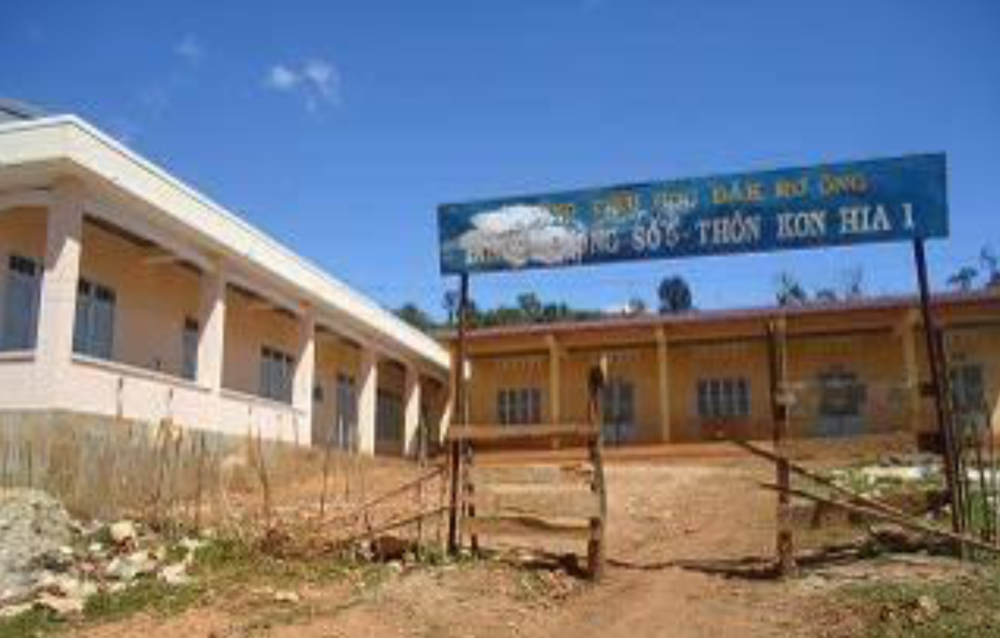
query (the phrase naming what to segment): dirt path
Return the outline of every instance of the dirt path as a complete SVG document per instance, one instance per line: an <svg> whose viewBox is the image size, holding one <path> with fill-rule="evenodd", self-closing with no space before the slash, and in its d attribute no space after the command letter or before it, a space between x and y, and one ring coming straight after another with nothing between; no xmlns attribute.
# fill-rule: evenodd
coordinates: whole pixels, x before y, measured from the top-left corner
<svg viewBox="0 0 1000 638"><path fill-rule="evenodd" d="M423 569L388 579L376 587L356 588L343 583L298 587L299 603L279 606L268 595L249 592L216 600L171 619L135 618L89 630L89 636L272 636L498 636L634 638L641 636L740 636L759 637L809 635L796 611L796 592L788 586L772 582L726 578L706 572L706 568L723 562L770 555L773 541L774 498L753 488L753 479L764 477L765 468L752 462L727 460L685 465L620 464L609 468L610 507L609 566L606 579L596 586L546 571L514 569L502 563Z"/></svg>
<svg viewBox="0 0 1000 638"><path fill-rule="evenodd" d="M774 500L752 488L752 479L762 477L760 468L739 462L704 466L624 466L613 469L610 552L612 563L606 582L572 601L541 627L537 635L621 637L652 636L787 636L795 632L796 620L773 602L781 599L781 584L729 579L705 573L701 569L772 552Z"/></svg>

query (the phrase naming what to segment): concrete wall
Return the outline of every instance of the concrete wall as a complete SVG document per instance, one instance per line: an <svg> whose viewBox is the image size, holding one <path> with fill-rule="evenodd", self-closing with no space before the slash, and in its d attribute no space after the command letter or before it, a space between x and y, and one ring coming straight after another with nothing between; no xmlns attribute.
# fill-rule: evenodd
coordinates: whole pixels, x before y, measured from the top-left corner
<svg viewBox="0 0 1000 638"><path fill-rule="evenodd" d="M992 427L995 432L1000 433L1000 324L976 329L955 330L948 333L946 346L950 358L957 362L983 365L985 374L986 395L993 402L990 407Z"/></svg>
<svg viewBox="0 0 1000 638"><path fill-rule="evenodd" d="M467 387L468 399L469 421L474 424L498 423L497 406L497 393L502 389L540 388L542 397L541 416L543 422L549 422L551 411L551 400L548 390L548 355L540 350L538 354L508 355L496 358L473 359L471 378Z"/></svg>
<svg viewBox="0 0 1000 638"><path fill-rule="evenodd" d="M791 409L792 433L808 434L810 428L823 429L817 422L817 416L820 412L821 392L818 382L821 374L839 369L857 375L857 381L865 387L865 399L861 404L859 426L868 434L896 431L907 428L911 422L910 389L905 387L905 375L902 351L904 337L888 327L882 331L861 334L789 338L789 377L799 401ZM851 427L837 424L833 418L824 434L835 435L839 427Z"/></svg>
<svg viewBox="0 0 1000 638"><path fill-rule="evenodd" d="M551 405L549 369L552 343L557 343L560 363L560 423L583 422L587 417L587 372L606 356L611 380L617 377L634 385L636 443L709 440L720 434L767 439L772 433L771 389L766 319L752 320L737 317L731 322L704 323L685 321L666 327L668 398L661 402L656 327L613 326L576 332L564 328L553 336L540 331L506 331L489 337L475 335L469 345L472 373L469 388L470 415L472 423L497 423L497 394L502 388L540 388L543 399L543 422L549 422ZM918 393L930 376L923 331L913 323L920 317L913 308L874 309L811 314L787 318L787 382L794 400L790 410L792 436L836 436L935 430L933 402ZM940 311L939 319L946 327L950 360L978 364L984 367L987 399L994 430L1000 432L1000 315L993 304L963 304ZM749 381L750 416L707 423L698 413L698 380L744 378ZM821 375L837 369L853 374L865 391L858 418L821 414ZM669 423L663 423L662 406L668 406Z"/></svg>
<svg viewBox="0 0 1000 638"><path fill-rule="evenodd" d="M227 294L227 312L225 336L225 352L223 378L223 387L242 393L254 395L258 394L260 383L261 349L265 346L276 348L293 357L297 357L297 319L267 308L260 307L261 300L255 300L230 288Z"/></svg>
<svg viewBox="0 0 1000 638"><path fill-rule="evenodd" d="M116 297L113 359L126 364L177 376L182 374L182 338L185 318L199 319L200 275L175 263L145 264L144 259L155 253L90 224L84 224L81 277L114 289Z"/></svg>
<svg viewBox="0 0 1000 638"><path fill-rule="evenodd" d="M315 385L322 388L323 401L314 402L313 411L313 441L325 441L335 425L337 410L337 375L342 374L357 380L359 351L355 347L336 337L320 337L317 347L317 356Z"/></svg>
<svg viewBox="0 0 1000 638"><path fill-rule="evenodd" d="M771 409L769 394L768 361L766 344L762 339L743 339L716 342L676 343L669 346L669 378L672 440L680 441L711 440L718 433L741 437L758 437L770 435ZM704 423L698 413L697 386L699 380L734 378L748 379L750 395L750 418L716 423Z"/></svg>

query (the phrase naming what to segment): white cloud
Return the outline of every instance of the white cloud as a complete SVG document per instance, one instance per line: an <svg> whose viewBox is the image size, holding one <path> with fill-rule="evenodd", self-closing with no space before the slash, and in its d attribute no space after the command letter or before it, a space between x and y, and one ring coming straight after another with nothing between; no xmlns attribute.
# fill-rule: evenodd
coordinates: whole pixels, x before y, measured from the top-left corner
<svg viewBox="0 0 1000 638"><path fill-rule="evenodd" d="M271 90L293 94L301 98L306 108L312 112L324 105L336 105L340 103L341 81L338 69L331 63L319 58L311 58L298 65L290 66L280 63L271 66L265 77L264 86Z"/></svg>
<svg viewBox="0 0 1000 638"><path fill-rule="evenodd" d="M265 85L269 88L280 91L291 91L300 83L301 79L298 73L287 67L281 64L271 67L265 81Z"/></svg>
<svg viewBox="0 0 1000 638"><path fill-rule="evenodd" d="M188 62L193 63L199 62L204 56L204 46L194 35L188 34L175 45L174 49L174 53Z"/></svg>

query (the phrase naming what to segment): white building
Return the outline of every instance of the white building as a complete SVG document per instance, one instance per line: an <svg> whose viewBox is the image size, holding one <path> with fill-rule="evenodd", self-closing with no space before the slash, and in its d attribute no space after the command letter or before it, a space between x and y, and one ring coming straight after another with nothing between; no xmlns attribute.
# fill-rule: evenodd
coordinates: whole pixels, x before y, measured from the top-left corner
<svg viewBox="0 0 1000 638"><path fill-rule="evenodd" d="M154 423L169 420L183 426L242 436L259 431L265 438L319 444L329 441L365 452L413 452L420 423L435 437L446 411L449 358L437 343L156 166L74 116L41 117L12 103L0 103L0 413L69 412Z"/></svg>

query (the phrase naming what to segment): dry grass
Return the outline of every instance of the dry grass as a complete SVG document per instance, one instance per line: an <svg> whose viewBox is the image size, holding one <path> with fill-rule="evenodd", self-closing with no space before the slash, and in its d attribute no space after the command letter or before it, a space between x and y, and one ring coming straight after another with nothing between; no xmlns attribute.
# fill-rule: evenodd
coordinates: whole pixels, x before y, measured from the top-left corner
<svg viewBox="0 0 1000 638"><path fill-rule="evenodd" d="M362 458L335 450L322 450L266 441L258 430L248 429L243 437L225 437L208 432L185 429L166 421L154 426L134 422L63 415L29 415L14 419L7 415L0 419L0 487L38 487L61 499L71 513L80 518L108 520L126 518L145 521L170 536L209 527L248 543L265 543L275 552L294 553L341 551L350 542L370 540L386 530L419 546L443 542L443 518L438 511L445 503L446 481L438 471L398 460Z"/></svg>

